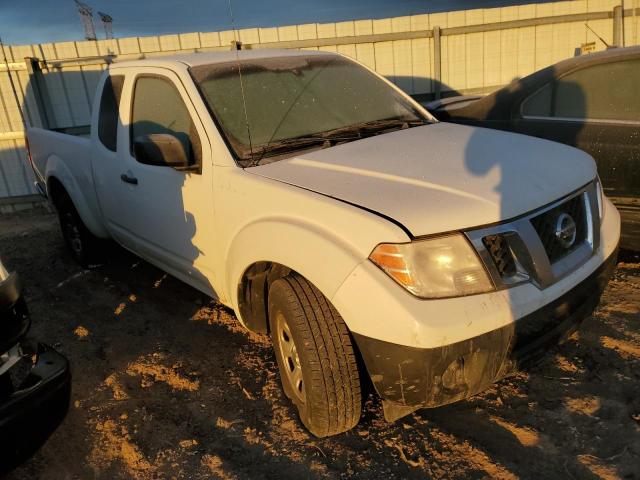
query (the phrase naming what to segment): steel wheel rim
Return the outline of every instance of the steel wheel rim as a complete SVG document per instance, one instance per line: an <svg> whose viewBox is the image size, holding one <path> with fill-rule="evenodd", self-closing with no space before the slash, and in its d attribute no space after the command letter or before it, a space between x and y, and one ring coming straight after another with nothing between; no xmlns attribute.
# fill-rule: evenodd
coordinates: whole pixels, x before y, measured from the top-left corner
<svg viewBox="0 0 640 480"><path fill-rule="evenodd" d="M82 241L80 231L78 227L71 214L67 212L64 219L65 220L64 225L65 236L67 239L73 252L77 255L80 255L82 251Z"/></svg>
<svg viewBox="0 0 640 480"><path fill-rule="evenodd" d="M285 372L285 381L287 381L297 400L304 404L306 400L305 386L303 381L302 368L296 346L287 321L284 315L279 311L276 317L276 340L278 343L278 349L281 363Z"/></svg>

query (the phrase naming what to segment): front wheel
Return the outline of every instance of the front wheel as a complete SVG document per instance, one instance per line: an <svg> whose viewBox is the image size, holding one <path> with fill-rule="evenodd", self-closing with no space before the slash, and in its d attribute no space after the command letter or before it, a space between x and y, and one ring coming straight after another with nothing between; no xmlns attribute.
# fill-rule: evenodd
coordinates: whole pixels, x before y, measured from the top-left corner
<svg viewBox="0 0 640 480"><path fill-rule="evenodd" d="M351 429L359 422L361 411L361 389L356 356L348 330L342 318L320 291L300 275L293 273L272 283L269 292L269 318L271 334L284 391L297 407L302 422L313 435L320 437L334 435Z"/></svg>

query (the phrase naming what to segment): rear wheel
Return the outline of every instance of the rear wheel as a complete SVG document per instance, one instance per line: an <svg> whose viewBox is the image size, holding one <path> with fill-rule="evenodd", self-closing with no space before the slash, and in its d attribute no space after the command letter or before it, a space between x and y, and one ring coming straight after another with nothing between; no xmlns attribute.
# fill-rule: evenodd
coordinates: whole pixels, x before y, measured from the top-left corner
<svg viewBox="0 0 640 480"><path fill-rule="evenodd" d="M334 435L349 430L358 423L361 412L361 389L356 356L347 327L339 314L322 293L300 275L293 273L274 282L269 289L269 316L271 335L278 364L284 392L296 405L303 423L311 433L319 437Z"/></svg>
<svg viewBox="0 0 640 480"><path fill-rule="evenodd" d="M77 263L86 268L97 261L98 255L100 248L100 240L91 233L84 224L70 198L64 197L57 205L62 234L66 244L70 252Z"/></svg>

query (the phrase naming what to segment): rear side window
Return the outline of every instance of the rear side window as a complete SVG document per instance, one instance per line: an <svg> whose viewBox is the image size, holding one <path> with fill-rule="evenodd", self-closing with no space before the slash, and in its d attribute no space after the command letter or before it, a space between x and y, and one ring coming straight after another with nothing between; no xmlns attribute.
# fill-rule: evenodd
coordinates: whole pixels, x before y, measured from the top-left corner
<svg viewBox="0 0 640 480"><path fill-rule="evenodd" d="M117 132L119 113L119 107L124 79L124 75L109 75L105 81L100 102L98 124L98 136L101 143L108 149L115 152L117 151Z"/></svg>
<svg viewBox="0 0 640 480"><path fill-rule="evenodd" d="M182 142L186 152L190 152L192 163L201 165L201 149L200 140L191 117L179 93L171 81L158 76L143 76L136 79L132 111L131 128L131 146L136 138L153 134L170 134L178 138Z"/></svg>

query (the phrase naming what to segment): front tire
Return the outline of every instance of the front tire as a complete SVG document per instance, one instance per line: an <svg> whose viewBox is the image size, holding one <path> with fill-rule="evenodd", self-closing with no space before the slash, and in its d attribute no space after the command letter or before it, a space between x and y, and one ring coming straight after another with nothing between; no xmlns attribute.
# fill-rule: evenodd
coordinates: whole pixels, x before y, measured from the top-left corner
<svg viewBox="0 0 640 480"><path fill-rule="evenodd" d="M359 422L361 411L361 388L356 356L347 327L340 315L320 291L300 275L293 273L272 283L269 292L269 318L271 334L284 391L297 407L303 423L311 433L318 437L324 437L344 432L354 427Z"/></svg>

